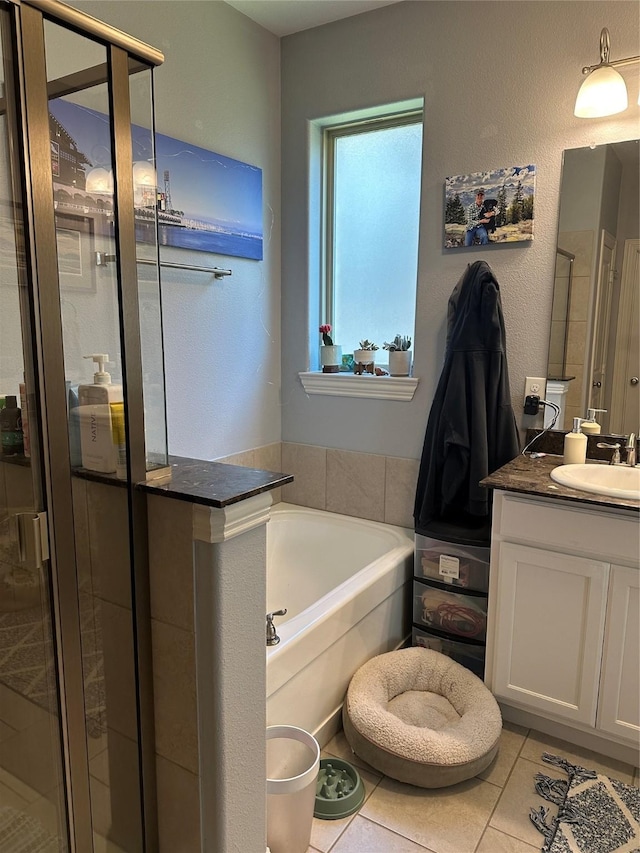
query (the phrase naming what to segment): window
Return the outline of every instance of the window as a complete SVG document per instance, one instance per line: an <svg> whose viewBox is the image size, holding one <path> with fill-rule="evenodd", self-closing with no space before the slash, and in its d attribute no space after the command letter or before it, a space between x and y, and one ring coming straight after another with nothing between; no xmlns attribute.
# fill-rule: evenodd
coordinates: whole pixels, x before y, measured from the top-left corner
<svg viewBox="0 0 640 853"><path fill-rule="evenodd" d="M326 127L323 136L325 170L324 215L325 255L322 315L334 328L333 341L341 345L344 353L352 353L362 339L367 338L380 348L397 334L414 337L422 150L422 111L414 111L388 117Z"/></svg>

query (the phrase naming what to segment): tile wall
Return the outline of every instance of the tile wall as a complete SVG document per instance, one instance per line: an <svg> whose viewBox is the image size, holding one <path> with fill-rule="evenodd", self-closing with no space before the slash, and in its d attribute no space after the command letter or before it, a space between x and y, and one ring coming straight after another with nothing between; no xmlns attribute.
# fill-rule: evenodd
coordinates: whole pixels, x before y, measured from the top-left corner
<svg viewBox="0 0 640 853"><path fill-rule="evenodd" d="M294 504L406 527L413 529L413 507L419 464L419 460L340 450L313 445L283 442L269 445L217 460L218 461L292 474L295 481L273 494L274 502L281 500Z"/></svg>

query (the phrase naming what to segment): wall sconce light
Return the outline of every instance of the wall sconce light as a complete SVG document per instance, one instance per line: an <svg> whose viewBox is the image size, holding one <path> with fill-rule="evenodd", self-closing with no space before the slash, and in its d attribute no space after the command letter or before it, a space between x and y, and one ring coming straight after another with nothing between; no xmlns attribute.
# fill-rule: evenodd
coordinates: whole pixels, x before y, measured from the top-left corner
<svg viewBox="0 0 640 853"><path fill-rule="evenodd" d="M590 118L610 116L623 111L627 108L628 102L626 85L623 77L614 68L640 61L640 56L636 56L614 61L609 61L610 47L610 38L608 29L603 27L600 37L600 64L584 67L581 72L587 76L580 88L576 101L574 113L577 117Z"/></svg>

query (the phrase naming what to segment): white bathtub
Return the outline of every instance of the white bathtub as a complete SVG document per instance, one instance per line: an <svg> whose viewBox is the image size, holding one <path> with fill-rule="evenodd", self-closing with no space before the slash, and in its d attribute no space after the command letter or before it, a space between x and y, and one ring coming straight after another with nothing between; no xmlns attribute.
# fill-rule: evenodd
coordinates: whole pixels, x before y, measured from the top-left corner
<svg viewBox="0 0 640 853"><path fill-rule="evenodd" d="M414 547L412 530L282 503L274 506L267 528L267 612L287 608L287 615L274 620L281 643L267 649L267 723L296 725L314 734L323 746L339 728L342 701L353 673L369 658L402 645L410 630L410 584Z"/></svg>

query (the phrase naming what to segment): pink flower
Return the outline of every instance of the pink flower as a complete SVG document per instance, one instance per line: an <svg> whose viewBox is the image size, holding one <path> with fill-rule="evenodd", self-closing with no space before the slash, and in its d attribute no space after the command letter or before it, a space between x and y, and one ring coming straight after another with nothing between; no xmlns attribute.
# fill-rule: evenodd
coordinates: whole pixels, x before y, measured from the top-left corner
<svg viewBox="0 0 640 853"><path fill-rule="evenodd" d="M323 340L323 344L329 346L333 345L332 339L329 333L331 332L332 328L330 324L324 324L319 326L319 331L322 335Z"/></svg>

